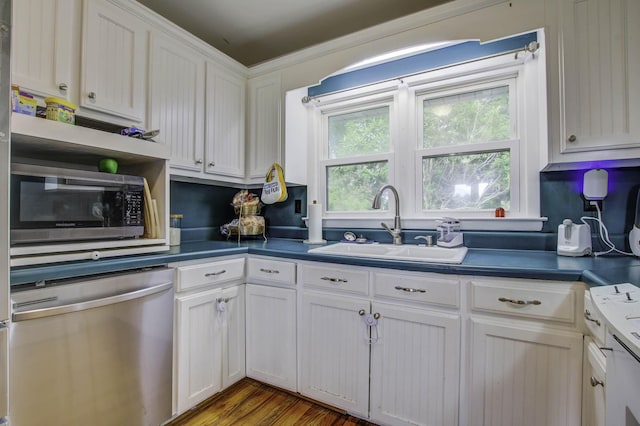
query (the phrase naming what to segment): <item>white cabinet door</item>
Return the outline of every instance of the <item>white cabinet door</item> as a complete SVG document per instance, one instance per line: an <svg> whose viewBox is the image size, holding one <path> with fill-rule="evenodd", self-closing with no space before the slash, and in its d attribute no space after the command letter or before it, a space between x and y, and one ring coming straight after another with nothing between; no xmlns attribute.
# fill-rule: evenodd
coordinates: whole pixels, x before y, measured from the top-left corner
<svg viewBox="0 0 640 426"><path fill-rule="evenodd" d="M74 9L78 7L77 1L63 0L21 0L13 2L12 51L12 83L17 84L27 91L42 96L53 96L70 100L69 93L73 89L77 92L78 88L73 88L72 73L72 54L74 50L72 44L73 29L79 29L80 23L76 18Z"/></svg>
<svg viewBox="0 0 640 426"><path fill-rule="evenodd" d="M640 2L633 0L561 0L560 5L560 58L559 63L561 71L560 94L561 115L559 149L561 154L582 153L592 151L613 150L621 148L640 148L640 90L640 80L634 76L640 75L640 50L637 45L640 38ZM623 151L613 155L621 158L634 157L633 153ZM592 152L590 159L602 159L596 153Z"/></svg>
<svg viewBox="0 0 640 426"><path fill-rule="evenodd" d="M581 417L582 333L546 328L540 325L513 320L505 321L475 318L471 320L470 378L467 398L470 404L469 425L486 426L541 426L580 426Z"/></svg>
<svg viewBox="0 0 640 426"><path fill-rule="evenodd" d="M369 327L364 323L362 313L370 313L370 304L368 300L335 295L308 292L304 292L302 305L301 346L301 393L311 398L345 410L356 415L368 417L369 386L369 368L370 338Z"/></svg>
<svg viewBox="0 0 640 426"><path fill-rule="evenodd" d="M585 336L584 341L583 383L582 416L583 414L582 426L606 426L605 421L605 392L606 380L605 376L606 366L606 359L599 347L590 336Z"/></svg>
<svg viewBox="0 0 640 426"><path fill-rule="evenodd" d="M205 167L204 171L209 174L244 178L245 152L245 93L246 79L221 69L211 62L206 63L206 91Z"/></svg>
<svg viewBox="0 0 640 426"><path fill-rule="evenodd" d="M97 0L85 0L84 5L83 34L83 48L82 57L80 106L117 116L139 123L144 122L146 101L145 93L146 83L145 77L146 73L148 44L148 32L144 23L125 11L105 1Z"/></svg>
<svg viewBox="0 0 640 426"><path fill-rule="evenodd" d="M460 320L459 315L373 302L372 313L379 314L378 339L373 339L371 347L371 392L370 417L373 422L391 425L426 425L433 426L458 425L460 353Z"/></svg>
<svg viewBox="0 0 640 426"><path fill-rule="evenodd" d="M223 290L219 296L218 309L218 320L222 325L222 388L225 388L245 377L245 285L238 285Z"/></svg>
<svg viewBox="0 0 640 426"><path fill-rule="evenodd" d="M246 284L246 370L247 376L287 390L296 391L296 291L292 289L279 288L262 285Z"/></svg>
<svg viewBox="0 0 640 426"><path fill-rule="evenodd" d="M149 128L161 130L156 140L167 145L170 149L171 155L170 166L176 169L200 172L203 170L204 117L205 63L204 57L187 45L154 32L151 39L150 79Z"/></svg>
<svg viewBox="0 0 640 426"><path fill-rule="evenodd" d="M278 72L250 79L248 83L249 121L249 135L247 177L252 180L263 181L270 165L274 162L281 162L281 135L282 131L281 118L282 97L281 88L281 78Z"/></svg>
<svg viewBox="0 0 640 426"><path fill-rule="evenodd" d="M221 295L221 289L213 289L187 296L176 297L176 316L177 322L176 333L177 395L177 413L181 413L221 390L222 384L222 323L218 314L217 302Z"/></svg>

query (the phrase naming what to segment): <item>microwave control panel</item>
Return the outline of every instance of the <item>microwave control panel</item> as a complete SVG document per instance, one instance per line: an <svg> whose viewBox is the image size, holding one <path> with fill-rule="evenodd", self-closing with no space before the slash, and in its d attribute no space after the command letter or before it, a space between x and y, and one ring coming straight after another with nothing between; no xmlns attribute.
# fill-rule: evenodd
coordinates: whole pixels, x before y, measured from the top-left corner
<svg viewBox="0 0 640 426"><path fill-rule="evenodd" d="M126 208L124 218L124 226L138 226L143 225L143 196L142 192L127 192L125 195L125 202Z"/></svg>

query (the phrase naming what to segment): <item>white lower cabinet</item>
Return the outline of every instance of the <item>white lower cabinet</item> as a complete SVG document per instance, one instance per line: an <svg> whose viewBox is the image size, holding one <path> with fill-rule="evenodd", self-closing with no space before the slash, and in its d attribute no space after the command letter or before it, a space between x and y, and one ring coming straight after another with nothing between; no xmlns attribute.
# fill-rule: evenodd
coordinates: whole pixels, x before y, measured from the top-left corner
<svg viewBox="0 0 640 426"><path fill-rule="evenodd" d="M491 279L487 277L471 281L471 308L480 314L473 313L469 320L469 346L467 351L469 374L466 392L469 407L467 424L475 426L579 426L581 421L582 358L583 336L577 326L576 312L582 312L581 304L583 288L581 284L543 282L545 281Z"/></svg>
<svg viewBox="0 0 640 426"><path fill-rule="evenodd" d="M244 285L236 285L226 289L216 288L176 298L177 329L176 334L177 392L177 413L182 413L245 376L244 365L244 322L245 318Z"/></svg>
<svg viewBox="0 0 640 426"><path fill-rule="evenodd" d="M371 355L370 419L377 423L393 425L458 425L458 419L460 352L460 320L458 315L409 308L404 306L378 303L373 303L373 312L380 314L379 323L379 338L372 340Z"/></svg>
<svg viewBox="0 0 640 426"><path fill-rule="evenodd" d="M368 294L368 275L364 270L315 264L302 266L301 280L309 287L303 293L301 309L301 393L314 399L345 410L354 415L367 418L376 423L388 425L424 425L441 426L458 424L460 353L460 317L456 312L435 310L416 306L416 301L404 303L381 302L369 297L352 296L356 293ZM387 275L377 274L375 295L382 294L381 285L395 284L404 289L400 284L412 279L412 285L419 285L431 291L430 282L433 274L396 275L391 284Z"/></svg>
<svg viewBox="0 0 640 426"><path fill-rule="evenodd" d="M585 398L585 404L595 405L582 419L582 379L604 381L603 369L583 369L582 315L585 311L584 284L537 280L473 277L463 282L458 275L399 271L315 262L295 262L263 256L249 256L245 267L244 258L230 257L208 262L184 262L176 270L176 390L174 401L178 415L245 376L303 395L381 425L468 426L572 426L601 424L603 393L599 384Z"/></svg>
<svg viewBox="0 0 640 426"><path fill-rule="evenodd" d="M584 353L582 415L583 417L582 426L605 426L605 410L606 360L605 356L598 346L590 336L585 336L584 345Z"/></svg>
<svg viewBox="0 0 640 426"><path fill-rule="evenodd" d="M214 260L200 260L180 262L169 265L175 268L175 284L174 369L173 414L180 414L241 379L245 376L245 312L244 257L227 257Z"/></svg>
<svg viewBox="0 0 640 426"><path fill-rule="evenodd" d="M581 419L582 334L549 329L533 324L521 324L516 321L498 322L475 318L472 322L471 367L471 382L468 391L471 409L468 425L497 426L540 426L580 426Z"/></svg>
<svg viewBox="0 0 640 426"><path fill-rule="evenodd" d="M355 415L367 418L369 401L369 343L370 338L369 327L363 322L364 314L370 314L370 302L363 298L356 298L305 291L302 303L301 346L301 393L311 398L345 410Z"/></svg>
<svg viewBox="0 0 640 426"><path fill-rule="evenodd" d="M275 287L266 285L246 284L246 376L287 390L296 391L296 289Z"/></svg>

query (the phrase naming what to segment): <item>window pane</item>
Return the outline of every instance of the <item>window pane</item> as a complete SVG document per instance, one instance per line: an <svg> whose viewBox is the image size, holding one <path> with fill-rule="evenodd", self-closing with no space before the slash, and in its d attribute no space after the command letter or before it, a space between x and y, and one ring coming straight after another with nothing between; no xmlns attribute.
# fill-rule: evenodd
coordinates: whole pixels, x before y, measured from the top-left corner
<svg viewBox="0 0 640 426"><path fill-rule="evenodd" d="M377 190L388 182L388 164L386 160L379 162L374 162L358 164L334 166L327 167L327 211L363 211L372 210L371 206Z"/></svg>
<svg viewBox="0 0 640 426"><path fill-rule="evenodd" d="M494 209L499 206L508 210L510 206L510 155L507 151L474 154L454 155L423 158L423 196L422 207L426 210Z"/></svg>
<svg viewBox="0 0 640 426"><path fill-rule="evenodd" d="M385 106L366 110L331 116L328 119L328 158L332 159L389 152L390 148L389 108Z"/></svg>
<svg viewBox="0 0 640 426"><path fill-rule="evenodd" d="M506 140L510 139L509 90L508 86L494 88L427 100L423 101L423 147L427 148Z"/></svg>

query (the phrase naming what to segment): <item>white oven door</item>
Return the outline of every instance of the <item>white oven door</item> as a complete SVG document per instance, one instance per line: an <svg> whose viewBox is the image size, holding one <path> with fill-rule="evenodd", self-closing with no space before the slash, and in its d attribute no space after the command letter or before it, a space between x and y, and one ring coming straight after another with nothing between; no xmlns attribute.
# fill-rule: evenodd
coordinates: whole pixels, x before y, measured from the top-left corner
<svg viewBox="0 0 640 426"><path fill-rule="evenodd" d="M613 349L607 360L606 376L607 380L606 391L606 426L640 426L640 357L632 352L612 334L607 334L607 346Z"/></svg>

